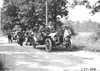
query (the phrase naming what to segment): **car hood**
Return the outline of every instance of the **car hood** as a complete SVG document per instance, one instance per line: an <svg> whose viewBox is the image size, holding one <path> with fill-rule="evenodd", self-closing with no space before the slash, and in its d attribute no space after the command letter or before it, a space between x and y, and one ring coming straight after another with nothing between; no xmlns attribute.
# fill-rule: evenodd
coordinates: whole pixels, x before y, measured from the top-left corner
<svg viewBox="0 0 100 71"><path fill-rule="evenodd" d="M56 32L54 33L50 33L49 36L53 37L58 33Z"/></svg>

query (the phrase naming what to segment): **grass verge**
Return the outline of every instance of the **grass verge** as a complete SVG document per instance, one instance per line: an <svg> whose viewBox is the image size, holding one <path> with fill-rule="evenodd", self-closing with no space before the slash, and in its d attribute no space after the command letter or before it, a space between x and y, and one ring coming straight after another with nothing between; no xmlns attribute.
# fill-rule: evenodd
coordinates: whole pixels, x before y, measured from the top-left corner
<svg viewBox="0 0 100 71"><path fill-rule="evenodd" d="M96 52L100 52L100 41L99 40L94 38L95 37L87 36L89 37L83 36L77 36L73 38L72 39L73 49L81 50L88 51Z"/></svg>

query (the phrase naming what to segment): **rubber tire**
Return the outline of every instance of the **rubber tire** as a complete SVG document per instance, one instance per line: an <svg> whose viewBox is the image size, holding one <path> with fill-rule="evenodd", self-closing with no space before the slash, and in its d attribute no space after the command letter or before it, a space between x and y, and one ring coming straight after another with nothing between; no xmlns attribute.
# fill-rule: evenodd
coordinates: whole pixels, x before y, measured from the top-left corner
<svg viewBox="0 0 100 71"><path fill-rule="evenodd" d="M33 42L32 46L33 44L33 48L36 48L36 44Z"/></svg>
<svg viewBox="0 0 100 71"><path fill-rule="evenodd" d="M71 42L70 39L68 44L66 44L66 49L69 51L71 51L72 47L71 49Z"/></svg>
<svg viewBox="0 0 100 71"><path fill-rule="evenodd" d="M34 40L33 38L33 43L32 44L33 48L36 48L36 45Z"/></svg>
<svg viewBox="0 0 100 71"><path fill-rule="evenodd" d="M50 38L47 38L45 41L46 48L45 46L45 48L47 52L53 51L52 50L52 46L53 48L52 41ZM49 43L49 48L48 46Z"/></svg>

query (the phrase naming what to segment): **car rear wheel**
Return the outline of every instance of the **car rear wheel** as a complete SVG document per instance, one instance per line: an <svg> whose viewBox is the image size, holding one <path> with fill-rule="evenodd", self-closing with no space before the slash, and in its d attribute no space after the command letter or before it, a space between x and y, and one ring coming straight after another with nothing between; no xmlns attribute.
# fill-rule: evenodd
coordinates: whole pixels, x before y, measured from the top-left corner
<svg viewBox="0 0 100 71"><path fill-rule="evenodd" d="M36 48L36 45L33 41L33 48Z"/></svg>
<svg viewBox="0 0 100 71"><path fill-rule="evenodd" d="M34 38L33 39L32 44L34 49L35 47L36 49L36 44Z"/></svg>
<svg viewBox="0 0 100 71"><path fill-rule="evenodd" d="M48 37L45 41L46 48L45 46L45 48L47 52L50 52L52 49L53 45L52 44L52 40L49 38Z"/></svg>
<svg viewBox="0 0 100 71"><path fill-rule="evenodd" d="M72 48L71 45L71 41L69 40L67 45L66 43L66 48L69 52Z"/></svg>

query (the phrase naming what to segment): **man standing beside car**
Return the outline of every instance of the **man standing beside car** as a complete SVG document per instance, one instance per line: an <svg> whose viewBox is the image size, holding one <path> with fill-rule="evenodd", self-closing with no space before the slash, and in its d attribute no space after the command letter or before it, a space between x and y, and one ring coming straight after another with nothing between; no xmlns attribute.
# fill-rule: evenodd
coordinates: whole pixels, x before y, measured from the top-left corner
<svg viewBox="0 0 100 71"><path fill-rule="evenodd" d="M32 34L31 36L32 32L32 30L27 28L27 30L25 34L26 34L26 44L27 46L29 41L30 45L32 44L30 43L32 38Z"/></svg>
<svg viewBox="0 0 100 71"><path fill-rule="evenodd" d="M22 46L23 46L24 38L25 40L25 35L22 29L21 29L19 33L18 31L18 39L19 39L18 43Z"/></svg>
<svg viewBox="0 0 100 71"><path fill-rule="evenodd" d="M9 30L7 34L8 36L8 42L11 43L12 43L12 32Z"/></svg>

